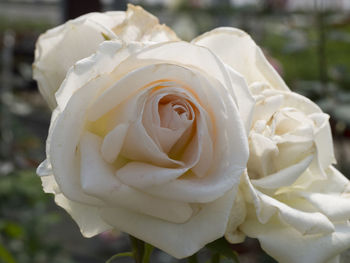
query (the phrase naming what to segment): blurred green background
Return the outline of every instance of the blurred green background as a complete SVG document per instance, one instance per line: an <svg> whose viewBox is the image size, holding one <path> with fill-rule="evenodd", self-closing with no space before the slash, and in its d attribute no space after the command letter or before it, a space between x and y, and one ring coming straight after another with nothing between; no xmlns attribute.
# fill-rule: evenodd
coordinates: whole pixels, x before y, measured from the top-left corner
<svg viewBox="0 0 350 263"><path fill-rule="evenodd" d="M35 174L35 169L45 156L45 143L50 117L50 112L37 90L36 84L32 79L31 65L34 57L35 42L40 33L69 19L90 11L125 10L127 1L119 0L87 0L83 1L37 0L0 0L0 191L0 262L11 263L74 263L103 262L117 252L129 250L128 237L116 232L103 234L90 239L83 238L73 220L61 209L55 205L52 196L43 193L40 180ZM129 2L141 5L175 30L179 37L188 40L204 32L219 26L234 26L247 31L262 48L269 60L282 76L292 90L302 94L317 102L325 112L330 114L338 163L337 167L346 175L350 174L350 0L192 0L188 1L172 0L137 0ZM239 252L241 262L275 262L262 252L256 240L248 239L244 244L233 246ZM151 262L181 262L160 251L156 251ZM204 261L207 251L201 251L200 259ZM346 252L342 261L350 262ZM127 259L121 259L116 262L132 262Z"/></svg>

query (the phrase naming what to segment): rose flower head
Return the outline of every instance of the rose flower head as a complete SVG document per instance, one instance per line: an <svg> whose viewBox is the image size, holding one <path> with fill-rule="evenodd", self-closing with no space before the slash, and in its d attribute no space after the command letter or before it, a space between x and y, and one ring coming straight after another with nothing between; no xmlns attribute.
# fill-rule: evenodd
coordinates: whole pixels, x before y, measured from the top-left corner
<svg viewBox="0 0 350 263"><path fill-rule="evenodd" d="M305 97L286 89L285 85L264 81L255 81L250 83L249 88L256 102L251 126L249 134L249 157L246 173L242 176L239 190L233 206L226 234L227 240L232 243L242 242L246 236L258 238L263 249L280 263L311 263L338 262L340 253L350 247L350 187L348 179L333 167L335 160L333 150L333 145L328 115L322 112L317 105ZM251 54L257 54L257 48L251 39ZM247 41L248 36L242 37L237 36L235 43ZM253 67L249 72L255 72ZM257 63L255 69L261 64Z"/></svg>
<svg viewBox="0 0 350 263"><path fill-rule="evenodd" d="M68 22L43 34L38 40L34 68L34 76L45 99L53 110L46 148L47 159L36 170L42 180L44 191L55 194L55 202L69 213L79 226L83 235L89 237L110 229L118 229L145 241L178 258L190 256L207 244L223 236L231 243L241 243L246 236L258 238L264 250L281 263L318 263L338 260L338 254L350 246L350 219L349 181L331 165L335 163L332 139L327 115L312 101L291 91L267 60L260 49L245 32L232 28L217 28L198 37L191 42L180 41L170 29L158 23L158 19L139 7L129 5L127 12L92 13Z"/></svg>
<svg viewBox="0 0 350 263"><path fill-rule="evenodd" d="M65 77L54 79L54 86L47 83L56 75L49 75L51 69L43 67L36 74L42 74L48 81L41 83L42 94L52 94L45 99L58 104L53 111L47 142L47 158L37 170L46 192L55 194L55 202L69 213L79 226L83 235L89 237L113 228L126 232L155 246L178 258L189 256L208 243L224 235L241 176L248 160L248 147L247 130L250 125L254 103L246 81L236 70L222 61L214 52L193 42L173 41L175 34L154 22L154 18L139 7L129 6L128 12L117 15L125 20L110 30L116 36L111 40L101 42L94 54L78 61L71 60L72 65L67 71L61 62L64 57L78 51L79 47L69 44L77 35L66 41L71 35L71 25L84 38L86 23L76 23L85 19L79 18L47 33L52 36L52 45L56 45L56 38L62 39L69 53L46 50L41 41L49 39L44 33L37 45L44 56L38 55L34 65L45 65L48 56L52 62L47 65L55 72L55 67ZM94 14L104 18L107 14ZM86 39L77 39L81 43Z"/></svg>

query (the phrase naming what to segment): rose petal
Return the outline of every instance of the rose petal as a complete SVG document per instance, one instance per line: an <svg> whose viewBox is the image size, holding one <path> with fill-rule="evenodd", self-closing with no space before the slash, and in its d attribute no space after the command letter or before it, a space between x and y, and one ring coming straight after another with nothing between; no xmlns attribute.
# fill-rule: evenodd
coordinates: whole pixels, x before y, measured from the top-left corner
<svg viewBox="0 0 350 263"><path fill-rule="evenodd" d="M213 142L208 129L207 123L210 123L210 119L205 119L205 117L203 113L201 114L199 113L197 124L198 142L200 158L199 160L191 170L199 177L202 177L208 174L209 170L213 165L213 159L214 149ZM193 153L187 153L190 155Z"/></svg>
<svg viewBox="0 0 350 263"><path fill-rule="evenodd" d="M296 164L288 167L277 172L261 178L255 180L251 180L252 184L257 187L261 187L267 189L274 189L285 186L289 186L293 184L305 170L310 164L313 159L313 155L306 156L303 160Z"/></svg>
<svg viewBox="0 0 350 263"><path fill-rule="evenodd" d="M334 231L334 226L325 215L317 212L305 212L301 210L296 209L285 204L255 189L254 188L247 177L248 176L244 176L244 181L253 200L256 211L257 219L263 224L267 223L273 216L277 213L282 221L287 224L291 226L303 234L320 234L329 233Z"/></svg>
<svg viewBox="0 0 350 263"><path fill-rule="evenodd" d="M249 174L251 178L258 178L267 176L275 172L274 161L273 163L274 158L278 155L278 148L275 142L259 133L251 132L249 140L250 140L249 148L250 150L250 156L248 162L248 168Z"/></svg>
<svg viewBox="0 0 350 263"><path fill-rule="evenodd" d="M150 95L146 103L143 116L143 123L148 133L164 152L168 154L172 148L184 134L187 130L191 129L195 117L195 113L192 107L187 100L188 98L184 93L180 93L181 89L181 85L174 83L169 83L163 84L162 82L161 86L164 87ZM181 107L184 111L181 115L174 109ZM165 106L161 101L168 98L169 100ZM182 118L186 115L191 116L190 120L188 117ZM179 103L184 103L183 104L175 105Z"/></svg>
<svg viewBox="0 0 350 263"><path fill-rule="evenodd" d="M105 160L110 163L114 162L118 156L123 145L126 134L128 130L129 126L128 124L120 124L117 126L104 137L101 149L101 154L104 159Z"/></svg>
<svg viewBox="0 0 350 263"><path fill-rule="evenodd" d="M255 104L255 101L249 90L250 89L242 88L243 87L247 86L246 81L243 77L237 74L231 67L227 66L226 65L226 69L229 74L230 77L233 90L232 94L236 99L236 101L240 115L244 123L247 133L248 135L252 122Z"/></svg>
<svg viewBox="0 0 350 263"><path fill-rule="evenodd" d="M33 65L33 77L38 81L39 89L47 102L52 109L56 106L55 94L64 79L69 68L77 61L90 55L95 52L99 44L105 40L102 34L107 35L110 39L115 39L116 35L107 27L114 26L120 23L124 20L124 12L115 12L109 15L98 13L91 13L70 21L65 24L52 29L41 35L37 42L35 57L35 61Z"/></svg>
<svg viewBox="0 0 350 263"><path fill-rule="evenodd" d="M238 188L238 192L231 210L229 221L227 227L227 229L225 233L225 237L229 242L234 244L243 242L246 236L238 228L244 221L246 217L246 207L244 197L240 190Z"/></svg>
<svg viewBox="0 0 350 263"><path fill-rule="evenodd" d="M336 169L334 167L330 167L330 168L326 170L327 180L320 180L319 182L315 182L309 190L298 193L305 198L314 206L321 212L334 221L342 221L350 219L350 189L346 189L350 184L348 180Z"/></svg>
<svg viewBox="0 0 350 263"><path fill-rule="evenodd" d="M103 86L105 80L103 78L99 78L92 81L82 89L77 90L70 99L64 111L58 115L55 126L51 134L49 134L49 140L51 141L49 149L49 154L52 166L54 176L63 194L72 201L80 202L85 204L96 205L101 204L101 202L95 198L83 193L80 183L79 162L79 157L77 153L77 147L84 127L86 111L89 105L86 101L91 101L98 91L97 86Z"/></svg>
<svg viewBox="0 0 350 263"><path fill-rule="evenodd" d="M142 115L140 115L139 119L130 125L129 131L125 138L123 147L121 153L124 156L132 160L135 160L143 162L148 162L154 164L154 165L176 167L183 164L183 162L179 161L169 158L167 154L156 144L148 134L144 127L142 123Z"/></svg>
<svg viewBox="0 0 350 263"><path fill-rule="evenodd" d="M160 185L177 178L186 172L191 168L187 167L176 169L165 168L144 163L140 162L130 162L117 171L116 176L124 183L131 186L138 188L142 188L149 187L157 185Z"/></svg>
<svg viewBox="0 0 350 263"><path fill-rule="evenodd" d="M74 220L78 225L83 236L87 237L91 237L108 230L112 229L113 227L105 222L100 216L100 208L98 207L91 206L69 200L62 194L55 194L55 200L56 204L63 208L71 215Z"/></svg>
<svg viewBox="0 0 350 263"><path fill-rule="evenodd" d="M115 228L120 229L130 234L147 242L177 258L183 258L192 255L209 242L213 241L219 238L224 234L228 220L229 212L236 193L235 188L217 200L211 203L206 204L201 207L197 214L193 215L190 220L182 224L172 224L168 222L140 214L136 214L125 209L121 208L112 209L108 208L102 210L102 216L107 222L112 224Z"/></svg>
<svg viewBox="0 0 350 263"><path fill-rule="evenodd" d="M121 39L126 42L135 41L150 41L157 42L174 41L179 40L176 35L171 29L164 25L160 25L158 18L149 13L143 9L139 6L128 4L128 8L126 13L124 23L117 25L113 28L113 32Z"/></svg>
<svg viewBox="0 0 350 263"><path fill-rule="evenodd" d="M66 78L63 82L62 85L56 94L57 103L62 111L65 107L68 101L74 92L78 89L85 86L83 85L94 79L98 76L106 73L110 73L117 65L128 57L131 53L135 52L141 48L141 44L135 43L129 44L123 46L122 42L116 41L104 41L99 47L95 54L89 57L83 59L77 62L68 72Z"/></svg>
<svg viewBox="0 0 350 263"><path fill-rule="evenodd" d="M72 67L57 94L57 101L59 105L53 113L54 120L51 121L47 143L47 156L52 156L52 165L55 178L65 196L71 200L84 203L95 204L100 204L99 201L83 193L80 185L78 161L75 153L85 121L86 112L90 105L88 102L94 101L93 99L111 80L105 76L98 76L105 72L110 72L115 67L115 63L118 63L140 46L134 45L128 45L122 49L120 42L109 42L105 41L100 47L96 54L78 63L81 66Z"/></svg>
<svg viewBox="0 0 350 263"><path fill-rule="evenodd" d="M145 188L144 191L153 195L163 198L171 198L169 199L185 202L194 202L203 203L210 202L215 200L226 192L234 186L238 184L240 175L244 172L244 167L238 167L234 165L228 167L226 171L218 171L217 174L212 174L211 176L207 176L200 178L194 178L190 177L185 179L178 179L162 185Z"/></svg>
<svg viewBox="0 0 350 263"><path fill-rule="evenodd" d="M52 169L51 163L50 163L48 159L45 159L38 167L36 171L37 175L41 177L49 176L53 174Z"/></svg>
<svg viewBox="0 0 350 263"><path fill-rule="evenodd" d="M92 195L106 202L105 206L107 205L118 206L122 206L133 211L158 218L175 223L182 223L188 220L192 214L192 209L188 204L169 200L156 198L133 189L122 183L114 175L113 167L105 162L104 161L99 153L100 148L102 143L102 139L91 133L87 132L83 136L80 143L81 159L81 184L83 189L87 194Z"/></svg>
<svg viewBox="0 0 350 263"><path fill-rule="evenodd" d="M42 186L45 193L49 193L56 194L62 193L61 192L53 175L49 175L51 176L44 176L40 178L42 182Z"/></svg>
<svg viewBox="0 0 350 263"><path fill-rule="evenodd" d="M269 83L274 89L289 90L284 82L275 70L266 59L259 47L254 42L249 35L239 29L221 27L223 28L217 28L202 35L196 38L192 42L194 44L207 47L224 61L228 65L245 77L249 85L252 83L257 81Z"/></svg>
<svg viewBox="0 0 350 263"><path fill-rule="evenodd" d="M220 81L225 90L231 87L231 81L224 64L211 52L208 49L185 42L179 41L162 43L145 48L140 52L136 54L123 63L122 67L129 71L137 66L139 67L151 64L162 63L167 63L181 65L193 69L198 69L205 74ZM170 79L178 79L176 75ZM247 88L246 86L242 86L242 88ZM184 54L181 56L177 55L179 54Z"/></svg>
<svg viewBox="0 0 350 263"><path fill-rule="evenodd" d="M244 224L241 227L248 236L258 238L262 247L265 251L279 262L290 263L314 263L327 262L346 249L350 246L350 227L349 223L340 224L336 224L334 232L322 235L305 235L288 226L279 224L273 221L266 224L261 224L255 220L246 220Z"/></svg>
<svg viewBox="0 0 350 263"><path fill-rule="evenodd" d="M335 162L333 143L330 125L329 122L329 117L327 114L317 113L319 114L315 113L309 116L314 121L317 128L315 132L315 141L318 154L319 165L324 169L325 169L330 165Z"/></svg>

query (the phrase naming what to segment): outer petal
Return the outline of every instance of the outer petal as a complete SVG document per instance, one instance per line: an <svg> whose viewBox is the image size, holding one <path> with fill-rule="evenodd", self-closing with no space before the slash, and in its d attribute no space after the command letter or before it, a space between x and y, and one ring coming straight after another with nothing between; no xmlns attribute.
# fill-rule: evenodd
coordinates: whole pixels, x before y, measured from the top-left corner
<svg viewBox="0 0 350 263"><path fill-rule="evenodd" d="M112 72L116 66L128 57L133 53L136 52L142 48L142 44L138 43L132 43L125 45L123 42L115 40L116 41L106 41L100 45L95 54L79 61L67 72L66 78L59 89L56 94L58 106L62 112L71 96L78 89L83 87L90 81L101 75Z"/></svg>
<svg viewBox="0 0 350 263"><path fill-rule="evenodd" d="M124 231L153 245L178 258L183 258L192 255L209 242L213 241L221 237L225 232L231 206L235 196L237 189L233 189L220 198L213 202L204 205L200 207L197 214L193 216L190 220L182 224L174 224L161 220L145 216L141 214L136 214L128 210L120 208L113 209L107 208L102 210L102 216L107 222L115 227Z"/></svg>
<svg viewBox="0 0 350 263"><path fill-rule="evenodd" d="M246 217L246 206L242 192L238 188L238 192L232 207L231 209L229 221L227 227L225 234L225 237L229 242L234 244L243 242L246 236L245 234L241 232L238 228L244 221Z"/></svg>
<svg viewBox="0 0 350 263"><path fill-rule="evenodd" d="M321 109L313 102L309 99L296 93L292 92L283 92L285 97L284 103L283 107L294 107L297 109L299 109L309 116L315 124L316 129L315 132L315 142L317 150L318 156L319 165L322 170L326 169L329 165L335 162L332 136L330 127L329 122L329 116L323 113Z"/></svg>
<svg viewBox="0 0 350 263"><path fill-rule="evenodd" d="M56 106L55 93L60 86L69 68L77 61L90 55L95 52L99 44L105 40L104 36L108 36L111 40L117 37L109 28L115 26L123 21L125 16L124 12L113 12L108 15L99 13L91 13L70 21L65 24L49 30L44 34L40 36L36 44L35 59L33 66L33 77L38 81L39 89L52 110Z"/></svg>
<svg viewBox="0 0 350 263"><path fill-rule="evenodd" d="M328 233L334 231L334 226L325 215L317 212L305 212L301 210L296 209L285 204L272 197L269 196L255 189L246 176L243 177L248 192L249 191L255 207L256 211L256 216L260 223L264 224L270 221L274 215L278 215L282 222L294 228L298 231L303 234L309 234Z"/></svg>
<svg viewBox="0 0 350 263"><path fill-rule="evenodd" d="M304 191L299 194L305 198L316 208L332 220L337 221L342 221L350 219L350 184L346 177L343 176L338 170L331 166L330 168L326 170L327 175L327 179L316 182L312 186L312 188L306 189L309 191Z"/></svg>
<svg viewBox="0 0 350 263"><path fill-rule="evenodd" d="M287 187L293 184L301 175L311 162L313 158L313 154L305 158L298 163L296 164L281 170L275 173L259 179L255 179L251 180L252 184L256 187L259 187L267 189L274 189L279 188L284 186Z"/></svg>
<svg viewBox="0 0 350 263"><path fill-rule="evenodd" d="M266 224L262 224L255 220L246 220L241 227L241 228L248 236L258 238L263 249L278 261L282 263L326 263L340 253L350 246L350 227L349 223L337 224L334 232L327 234L304 235L290 227L282 225L276 221L272 221Z"/></svg>
<svg viewBox="0 0 350 263"><path fill-rule="evenodd" d="M78 224L82 234L86 237L91 237L108 230L114 228L110 225L109 225L100 217L99 212L100 208L88 205L84 205L80 203L74 202L68 199L62 194L55 194L55 200L56 204L60 206L66 210Z"/></svg>
<svg viewBox="0 0 350 263"><path fill-rule="evenodd" d="M109 79L100 75L112 71L116 63L128 56L133 49L134 45L129 45L124 49L119 42L111 42L107 41L100 46L99 51L94 55L79 62L76 67L72 67L67 77L57 95L59 106L55 110L53 116L58 116L52 120L47 141L47 155L51 161L55 178L61 190L67 198L74 201L91 204L102 204L99 200L83 193L80 183L78 161L79 157L76 153L76 149L85 123L85 116L90 103L100 90L95 87L104 88ZM73 92L75 96L72 96ZM93 69L98 68L98 70Z"/></svg>
<svg viewBox="0 0 350 263"><path fill-rule="evenodd" d="M143 9L139 6L128 4L128 9L126 13L126 18L123 24L118 25L113 28L114 33L121 39L126 42L133 41L139 41L143 42L145 41L158 42L175 41L179 40L175 33L171 29L164 25L160 25L158 18L149 13Z"/></svg>
<svg viewBox="0 0 350 263"><path fill-rule="evenodd" d="M41 177L42 185L45 193L49 193L56 194L60 193L60 191L59 186L58 186L56 181L53 175L49 175L51 176L47 176Z"/></svg>
<svg viewBox="0 0 350 263"><path fill-rule="evenodd" d="M249 85L256 81L269 83L274 89L289 90L284 82L273 67L269 63L258 46L254 42L248 34L236 28L217 28L198 37L193 40L192 43L207 47L218 56L227 64L242 75L247 81Z"/></svg>
<svg viewBox="0 0 350 263"><path fill-rule="evenodd" d="M255 101L249 90L249 89L242 88L247 85L245 79L238 75L236 73L231 67L227 66L226 67L226 68L229 74L231 80L233 95L236 100L237 106L241 117L244 123L247 134L249 134L249 133L251 126L254 112L255 102Z"/></svg>

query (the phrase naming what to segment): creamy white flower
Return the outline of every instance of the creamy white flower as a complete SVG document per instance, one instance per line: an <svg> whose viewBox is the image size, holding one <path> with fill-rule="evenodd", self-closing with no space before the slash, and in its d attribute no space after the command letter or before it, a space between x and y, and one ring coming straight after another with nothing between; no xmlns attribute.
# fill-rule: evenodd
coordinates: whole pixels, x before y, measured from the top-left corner
<svg viewBox="0 0 350 263"><path fill-rule="evenodd" d="M129 5L127 12L119 11L115 11L103 13L90 13L69 21L64 24L49 30L40 36L36 44L35 59L33 66L33 77L38 82L39 90L52 110L56 107L55 91L57 91L65 77L68 70L75 62L92 54L96 51L99 44L106 40L119 39L124 41L159 42L178 40L174 32L164 25L160 25L157 18L145 11L140 7Z"/></svg>
<svg viewBox="0 0 350 263"><path fill-rule="evenodd" d="M249 136L249 144L250 154L246 173L241 180L240 197L246 200L246 204L240 203L234 205L232 214L238 209L247 215L244 220L238 221L233 217L230 221L226 237L232 243L241 242L245 236L258 238L263 249L280 262L287 263L297 262L302 263L308 263L337 262L337 255L341 252L350 247L350 192L349 181L331 165L334 163L333 144L328 119L328 115L323 113L318 106L308 99L293 92L276 90L266 84L256 82L251 84L250 89L256 101L252 125Z"/></svg>
<svg viewBox="0 0 350 263"><path fill-rule="evenodd" d="M241 30L235 28L221 27L208 32L194 39L192 43L209 48L213 52L228 66L235 71L240 73L245 79L249 85L255 82L261 82L268 83L273 89L288 90L289 89L273 67L269 63L261 50L255 43L248 34Z"/></svg>
<svg viewBox="0 0 350 263"><path fill-rule="evenodd" d="M254 103L246 82L239 73L224 63L207 48L181 41L154 44L137 42L114 41L102 42L96 54L78 62L71 68L56 95L58 107L53 112L47 143L47 158L37 170L42 179L44 191L55 194L56 203L68 211L79 225L84 236L90 237L108 229L116 228L144 240L178 258L189 256L208 243L224 235L226 227L241 175L245 169L248 158L248 143L246 129L250 126Z"/></svg>

